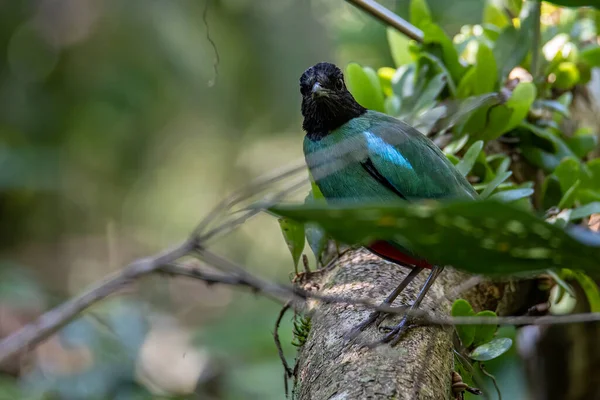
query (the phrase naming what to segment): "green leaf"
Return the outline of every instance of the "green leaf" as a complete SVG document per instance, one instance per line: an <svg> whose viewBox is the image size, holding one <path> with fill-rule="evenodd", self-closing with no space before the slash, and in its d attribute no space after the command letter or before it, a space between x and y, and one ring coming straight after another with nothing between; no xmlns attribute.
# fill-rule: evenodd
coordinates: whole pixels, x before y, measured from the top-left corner
<svg viewBox="0 0 600 400"><path fill-rule="evenodd" d="M516 87L512 93L510 98L503 104L498 105L491 108L489 114L489 121L485 130L479 135L483 140L488 141L496 139L505 133L510 131L515 128L525 119L536 96L536 92L535 85L529 82L521 82Z"/></svg>
<svg viewBox="0 0 600 400"><path fill-rule="evenodd" d="M592 202L580 207L573 209L569 217L569 220L572 221L588 217L594 214L600 213L600 202Z"/></svg>
<svg viewBox="0 0 600 400"><path fill-rule="evenodd" d="M502 202L513 202L525 198L530 197L534 192L534 190L530 188L520 188L522 189L517 189L502 191L495 194L489 197L490 200L494 200Z"/></svg>
<svg viewBox="0 0 600 400"><path fill-rule="evenodd" d="M400 112L401 108L401 104L402 104L400 99L397 95L393 94L392 95L386 98L384 103L385 113L392 116L398 116Z"/></svg>
<svg viewBox="0 0 600 400"><path fill-rule="evenodd" d="M454 155L464 147L468 141L469 137L469 135L465 135L451 142L446 146L445 146L443 150L446 155Z"/></svg>
<svg viewBox="0 0 600 400"><path fill-rule="evenodd" d="M488 361L496 358L500 356L506 352L511 348L512 344L512 340L509 338L496 338L489 342L479 346L472 351L469 355L470 358L477 361Z"/></svg>
<svg viewBox="0 0 600 400"><path fill-rule="evenodd" d="M424 21L421 27L424 34L424 44L429 45L435 44L440 46L442 55L442 59L454 82L459 82L461 79L466 69L461 65L458 54L452 41L438 25L428 21Z"/></svg>
<svg viewBox="0 0 600 400"><path fill-rule="evenodd" d="M416 63L411 63L402 66L398 68L395 74L392 79L392 89L395 94L402 100L408 98L414 94L414 86L416 71Z"/></svg>
<svg viewBox="0 0 600 400"><path fill-rule="evenodd" d="M589 152L595 149L598 145L598 136L594 134L587 134L583 135L577 135L566 139L565 142L577 157L582 158L586 156Z"/></svg>
<svg viewBox="0 0 600 400"><path fill-rule="evenodd" d="M600 46L596 44L592 44L592 45L585 48L580 51L579 55L580 59L591 67L600 67Z"/></svg>
<svg viewBox="0 0 600 400"><path fill-rule="evenodd" d="M495 88L498 76L491 72L496 70L496 62L493 54L490 48L483 43L479 43L476 58L476 64L465 73L458 86L457 91L457 97L461 98L493 92Z"/></svg>
<svg viewBox="0 0 600 400"><path fill-rule="evenodd" d="M444 74L438 74L431 79L427 84L421 93L413 109L413 110L418 112L420 110L433 107L436 103L436 99L442 91L446 85L446 78Z"/></svg>
<svg viewBox="0 0 600 400"><path fill-rule="evenodd" d="M523 9L520 15L521 23L520 29L516 29L512 24L507 25L502 31L495 43L493 51L497 65L497 73L501 80L505 79L513 68L521 64L525 58L531 46L534 19L532 11L535 5L530 2Z"/></svg>
<svg viewBox="0 0 600 400"><path fill-rule="evenodd" d="M307 223L305 227L305 231L306 239L317 261L319 261L327 245L329 239L325 231L317 224L311 223Z"/></svg>
<svg viewBox="0 0 600 400"><path fill-rule="evenodd" d="M492 340L493 339L497 329L497 325L475 325L475 331L474 335L473 346L479 346ZM476 316L481 317L497 317L496 313L490 310L485 310L477 313Z"/></svg>
<svg viewBox="0 0 600 400"><path fill-rule="evenodd" d="M580 185L580 181L578 179L563 195L558 205L558 208L561 209L568 208L572 207L576 199L578 190Z"/></svg>
<svg viewBox="0 0 600 400"><path fill-rule="evenodd" d="M316 222L338 241L351 245L365 245L377 240L391 240L417 254L425 255L430 263L445 265L451 265L461 270L488 275L547 270L549 268L577 267L593 275L600 275L600 234L587 230L580 230L569 227L567 232L510 203L503 203L489 199L478 201L465 201L413 203L359 204L280 205L270 208L272 213L304 222Z"/></svg>
<svg viewBox="0 0 600 400"><path fill-rule="evenodd" d="M574 158L565 158L556 168L553 173L558 179L563 193L570 189L580 177L580 168L579 161Z"/></svg>
<svg viewBox="0 0 600 400"><path fill-rule="evenodd" d="M291 253L295 269L297 269L298 263L304 249L305 243L305 234L304 223L295 221L295 220L288 218L279 218L278 221L286 243Z"/></svg>
<svg viewBox="0 0 600 400"><path fill-rule="evenodd" d="M503 10L498 7L492 2L488 1L485 6L483 18L483 22L486 24L491 24L496 26L502 28L511 23L506 14Z"/></svg>
<svg viewBox="0 0 600 400"><path fill-rule="evenodd" d="M533 164L542 168L551 173L558 165L563 158L568 157L578 158L576 156L563 140L546 129L534 125L523 121L519 126L529 131L539 138L545 141L553 148L553 152L547 151L537 147L525 145L521 146L525 158Z"/></svg>
<svg viewBox="0 0 600 400"><path fill-rule="evenodd" d="M456 167L459 172L464 176L465 176L470 172L474 165L479 155L483 148L483 141L475 141L469 148L465 154L463 158Z"/></svg>
<svg viewBox="0 0 600 400"><path fill-rule="evenodd" d="M489 197L496 188L505 181L512 175L512 171L505 171L507 172L502 172L498 173L494 179L489 183L487 185L485 189L481 194L481 197L485 199L485 198Z"/></svg>
<svg viewBox="0 0 600 400"><path fill-rule="evenodd" d="M350 63L346 68L345 74L346 82L348 88L355 98L357 102L366 108L382 112L384 111L384 100L380 82L375 71L370 68L364 68L355 63Z"/></svg>
<svg viewBox="0 0 600 400"><path fill-rule="evenodd" d="M578 271L574 271L570 269L562 269L562 277L565 279L573 279L577 281L583 290L589 303L591 312L600 312L600 292L598 286L590 277L583 273ZM557 303L560 301L556 301Z"/></svg>
<svg viewBox="0 0 600 400"><path fill-rule="evenodd" d="M517 127L520 122L523 121L530 109L537 94L537 91L534 84L530 82L520 82L515 88L507 102L506 101L505 106L513 110L513 113L507 126L505 126L504 131L509 131Z"/></svg>
<svg viewBox="0 0 600 400"><path fill-rule="evenodd" d="M410 22L415 26L419 28L423 25L423 23L431 21L431 13L427 4L426 0L410 0Z"/></svg>
<svg viewBox="0 0 600 400"><path fill-rule="evenodd" d="M570 118L570 112L567 106L556 100L539 99L534 102L534 107L539 107L547 109L551 111L556 112L565 117Z"/></svg>
<svg viewBox="0 0 600 400"><path fill-rule="evenodd" d="M521 0L506 0L504 3L507 8L515 15L519 15L521 11L523 5L523 1Z"/></svg>
<svg viewBox="0 0 600 400"><path fill-rule="evenodd" d="M542 207L545 211L551 207L556 206L562 197L562 192L560 189L560 183L558 180L558 178L553 175L548 175L542 184Z"/></svg>
<svg viewBox="0 0 600 400"><path fill-rule="evenodd" d="M473 342L475 336L476 326L474 325L456 325L455 328L461 342L465 348L468 348ZM451 314L453 317L474 316L475 312L469 302L463 299L456 299L452 305Z"/></svg>
<svg viewBox="0 0 600 400"><path fill-rule="evenodd" d="M400 67L413 61L413 57L409 50L409 46L411 41L406 35L402 34L395 29L390 27L388 27L386 31L388 43L393 60L396 67Z"/></svg>

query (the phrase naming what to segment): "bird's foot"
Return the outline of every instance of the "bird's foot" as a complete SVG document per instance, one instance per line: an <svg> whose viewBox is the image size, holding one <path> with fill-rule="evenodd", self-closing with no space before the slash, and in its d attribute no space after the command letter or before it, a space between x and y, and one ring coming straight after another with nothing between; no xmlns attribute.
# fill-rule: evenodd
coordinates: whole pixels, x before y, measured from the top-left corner
<svg viewBox="0 0 600 400"><path fill-rule="evenodd" d="M371 344L370 347L376 347L380 345L388 343L392 347L396 346L402 338L405 333L410 329L417 326L416 324L408 324L408 318L404 317L398 325L394 326L381 326L379 329L387 334L380 340Z"/></svg>
<svg viewBox="0 0 600 400"><path fill-rule="evenodd" d="M380 312L375 311L370 314L368 318L363 321L352 328L346 335L346 340L352 340L356 338L360 333L370 326L379 319Z"/></svg>

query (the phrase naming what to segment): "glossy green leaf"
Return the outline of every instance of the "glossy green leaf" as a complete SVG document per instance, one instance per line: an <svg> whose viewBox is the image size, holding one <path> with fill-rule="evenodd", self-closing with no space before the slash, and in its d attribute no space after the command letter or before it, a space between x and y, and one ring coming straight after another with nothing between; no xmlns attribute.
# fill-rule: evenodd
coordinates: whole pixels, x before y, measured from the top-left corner
<svg viewBox="0 0 600 400"><path fill-rule="evenodd" d="M398 116L400 112L402 103L400 99L397 95L393 94L392 95L386 98L384 103L385 113L392 116Z"/></svg>
<svg viewBox="0 0 600 400"><path fill-rule="evenodd" d="M489 115L489 122L486 129L479 137L486 141L494 140L503 134L517 127L526 117L535 99L536 95L535 85L529 82L521 82L516 87L512 93L510 98L503 104L491 108Z"/></svg>
<svg viewBox="0 0 600 400"><path fill-rule="evenodd" d="M559 209L569 208L573 206L577 196L580 184L580 180L576 180L572 186L565 191L558 205Z"/></svg>
<svg viewBox="0 0 600 400"><path fill-rule="evenodd" d="M427 0L410 0L410 23L419 28L426 22L431 21L431 13L426 1Z"/></svg>
<svg viewBox="0 0 600 400"><path fill-rule="evenodd" d="M597 284L587 275L583 273L577 271L573 271L574 275L578 282L580 284L586 295L586 297L590 306L590 311L594 313L600 312L600 291Z"/></svg>
<svg viewBox="0 0 600 400"><path fill-rule="evenodd" d="M467 151L462 159L456 167L461 174L465 176L470 172L478 157L483 148L483 141L477 141L471 145Z"/></svg>
<svg viewBox="0 0 600 400"><path fill-rule="evenodd" d="M386 67L382 67L377 70L377 75L379 79L380 84L384 94L384 97L391 96L393 92L391 85L391 81L396 72L396 68Z"/></svg>
<svg viewBox="0 0 600 400"><path fill-rule="evenodd" d="M570 214L569 219L572 221L588 217L594 214L600 214L600 202L592 202L580 207L573 209Z"/></svg>
<svg viewBox="0 0 600 400"><path fill-rule="evenodd" d="M438 74L431 79L427 84L421 93L412 110L418 111L426 108L430 108L434 106L436 102L436 99L442 91L446 85L446 78L444 74Z"/></svg>
<svg viewBox="0 0 600 400"><path fill-rule="evenodd" d="M571 188L580 177L580 164L578 160L574 158L565 158L556 168L553 173L558 179L561 187L562 192L564 193Z"/></svg>
<svg viewBox="0 0 600 400"><path fill-rule="evenodd" d="M497 187L505 181L512 175L512 171L505 171L507 172L502 172L497 174L495 178L490 182L487 185L485 189L481 194L481 197L485 199L486 198L490 196Z"/></svg>
<svg viewBox="0 0 600 400"><path fill-rule="evenodd" d="M462 270L489 275L545 270L549 268L570 267L574 265L592 275L600 275L600 234L587 230L579 230L569 227L567 232L557 226L545 222L529 212L513 205L488 199L479 201L408 203L377 205L281 205L272 207L270 212L305 222L317 222L335 238L350 245L371 243L374 239L393 240L419 254L425 255L429 261L436 264L451 265Z"/></svg>
<svg viewBox="0 0 600 400"><path fill-rule="evenodd" d="M498 77L491 71L497 71L496 62L492 50L483 43L479 43L476 58L476 64L464 75L457 88L457 97L461 98L493 92L495 88Z"/></svg>
<svg viewBox="0 0 600 400"><path fill-rule="evenodd" d="M414 84L416 73L416 63L411 63L402 66L397 69L396 73L392 79L392 90L401 100L409 97L414 94Z"/></svg>
<svg viewBox="0 0 600 400"><path fill-rule="evenodd" d="M305 227L305 233L306 239L316 259L320 260L323 253L327 245L328 241L328 237L325 231L317 224L312 223L308 223Z"/></svg>
<svg viewBox="0 0 600 400"><path fill-rule="evenodd" d="M456 166L461 160L459 158L452 154L447 154L446 156L452 163L452 164Z"/></svg>
<svg viewBox="0 0 600 400"><path fill-rule="evenodd" d="M351 63L346 67L345 76L346 84L358 103L367 108L382 112L384 111L384 100L380 82L375 71L369 68L364 68L355 63Z"/></svg>
<svg viewBox="0 0 600 400"><path fill-rule="evenodd" d="M399 32L395 28L388 27L386 31L389 46L392 57L397 68L413 61L413 57L409 50L409 46L411 41L407 36Z"/></svg>
<svg viewBox="0 0 600 400"><path fill-rule="evenodd" d="M442 55L442 59L454 82L459 82L461 79L465 71L465 67L462 66L459 60L458 54L452 41L439 26L429 21L425 21L420 28L423 30L424 36L424 43L428 45L436 44L440 46Z"/></svg>
<svg viewBox="0 0 600 400"><path fill-rule="evenodd" d="M324 195L314 181L311 174L310 178L311 188L311 189L306 199L310 199L312 201L319 201L319 200L323 201L324 199Z"/></svg>
<svg viewBox="0 0 600 400"><path fill-rule="evenodd" d="M493 339L497 329L497 325L475 325L475 330L473 342L473 346L479 346L492 340ZM497 316L495 312L488 310L477 312L476 316L481 317L495 317Z"/></svg>
<svg viewBox="0 0 600 400"><path fill-rule="evenodd" d="M446 83L449 91L452 97L456 96L456 86L452 77L452 76L440 58L437 57L425 51L421 51L416 59L420 61L425 60L432 63L439 72L443 74L446 78Z"/></svg>
<svg viewBox="0 0 600 400"><path fill-rule="evenodd" d="M469 136L470 135L465 135L451 142L446 146L445 146L443 150L446 155L455 154L461 150L466 144L468 142Z"/></svg>
<svg viewBox="0 0 600 400"><path fill-rule="evenodd" d="M477 361L488 361L496 358L500 356L506 352L511 348L512 344L512 340L509 338L496 338L489 342L479 346L472 351L469 355L470 358Z"/></svg>
<svg viewBox="0 0 600 400"><path fill-rule="evenodd" d="M514 111L508 124L504 129L507 131L514 129L526 117L537 94L537 91L534 84L530 82L520 82L515 88L510 97L504 105Z"/></svg>
<svg viewBox="0 0 600 400"><path fill-rule="evenodd" d="M289 218L279 218L278 221L284 238L292 257L295 269L297 269L298 263L304 249L305 243L305 224L302 222L298 222Z"/></svg>
<svg viewBox="0 0 600 400"><path fill-rule="evenodd" d="M525 198L530 197L534 192L534 190L530 188L523 188L517 189L509 190L498 192L489 197L490 200L494 200L502 202L511 202L519 200Z"/></svg>
<svg viewBox="0 0 600 400"><path fill-rule="evenodd" d="M476 326L474 325L456 325L455 328L462 344L467 349L473 342L475 336ZM475 312L469 302L463 299L456 299L453 304L451 311L451 315L454 317L475 316Z"/></svg>

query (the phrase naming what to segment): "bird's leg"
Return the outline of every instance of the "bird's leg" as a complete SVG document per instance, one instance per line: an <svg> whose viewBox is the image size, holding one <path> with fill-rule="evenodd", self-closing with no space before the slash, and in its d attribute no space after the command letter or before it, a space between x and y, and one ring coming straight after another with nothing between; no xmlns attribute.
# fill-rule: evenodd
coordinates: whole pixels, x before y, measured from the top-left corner
<svg viewBox="0 0 600 400"><path fill-rule="evenodd" d="M416 299L410 307L410 311L417 309L420 305L429 290L437 278L443 270L443 267L435 266L430 273ZM393 328L379 343L389 343L393 347L399 342L406 327L409 315L405 315L402 319L400 323Z"/></svg>
<svg viewBox="0 0 600 400"><path fill-rule="evenodd" d="M414 267L409 273L386 299L380 304L383 306L392 304L393 302L398 296L408 285L424 268L418 267ZM375 322L382 314L380 311L375 311L370 314L368 318L356 326L348 333L347 338L351 339L355 337L362 331Z"/></svg>

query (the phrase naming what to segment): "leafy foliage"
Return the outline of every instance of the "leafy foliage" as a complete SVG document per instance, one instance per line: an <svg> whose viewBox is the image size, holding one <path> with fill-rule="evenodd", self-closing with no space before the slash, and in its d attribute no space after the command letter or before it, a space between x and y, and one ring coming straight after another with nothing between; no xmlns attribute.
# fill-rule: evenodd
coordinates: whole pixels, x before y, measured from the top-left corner
<svg viewBox="0 0 600 400"><path fill-rule="evenodd" d="M474 360L479 361L487 361L498 357L508 351L512 345L512 340L508 338L496 338L486 343L481 345L476 348L470 353L470 357Z"/></svg>
<svg viewBox="0 0 600 400"><path fill-rule="evenodd" d="M280 218L279 221L280 227L293 259L295 269L297 270L298 263L305 245L305 235L304 231L305 227L304 223L299 223L293 220L285 218Z"/></svg>
<svg viewBox="0 0 600 400"><path fill-rule="evenodd" d="M345 72L349 88L362 106L386 112L411 124L435 140L450 134L451 140L442 141L445 154L472 183L485 202L477 205L398 205L349 207L281 206L271 211L302 222L320 226L338 240L361 245L375 238L395 238L429 259L479 273L512 273L576 265L593 275L599 268L590 256L597 254L591 232L578 239L530 214L535 209L573 209L574 215L567 222L584 220L597 210L594 202L600 202L600 163L587 155L598 145L596 132L584 127L570 130L568 123L573 88L587 81L583 78L590 69L600 66L600 47L591 41L597 32L595 14L562 12L558 25L541 25L540 41L534 43L536 19L540 18L535 2L508 2L505 7L519 18L511 22L497 5L488 4L483 12L483 25L468 25L452 38L446 28L438 24L429 0L412 0L407 10L411 22L424 32L424 43L416 43L389 29L386 35L396 67L384 67L376 70L353 63L348 65ZM534 193L534 174L516 176L512 163L517 157L519 162L541 170L545 175L539 193ZM508 140L501 150L491 145L501 138ZM582 251L579 255L567 249L571 244ZM536 71L530 71L535 53L537 61ZM321 251L319 245L310 245L317 252Z"/></svg>
<svg viewBox="0 0 600 400"><path fill-rule="evenodd" d="M574 301L569 283L576 282L583 290L591 310L597 312L600 306L600 292L594 279L600 275L600 235L585 228L589 218L600 213L600 163L590 155L598 146L597 127L576 126L571 119L573 98L590 79L592 69L600 67L600 46L597 40L600 13L590 8L580 10L564 9L534 1L489 1L479 7L470 2L455 1L447 13L462 14L450 24L437 10L438 0L412 0L399 7L402 16L424 32L423 44L412 41L390 28L387 37L394 65L377 69L352 63L345 69L351 92L362 106L384 112L407 122L438 143L448 158L473 184L482 199L475 202L404 204L333 204L277 205L270 210L277 215L322 228L335 239L350 244L364 245L376 239L393 239L434 263L446 264L478 274L551 273L554 303ZM497 336L497 325L466 326L455 326L464 354L473 364L494 359L511 350L512 339ZM452 316L496 316L490 309L476 313L467 301L460 299L453 304ZM556 0L548 2L567 7L599 6L588 0ZM541 216L546 210L559 210L546 221ZM540 11L555 14L552 18L540 18ZM458 20L463 28L455 29Z"/></svg>
<svg viewBox="0 0 600 400"><path fill-rule="evenodd" d="M546 222L527 211L516 206L491 200L444 203L434 202L411 204L311 206L307 205L278 205L271 208L273 213L302 222L317 222L336 239L349 244L367 244L375 238L396 240L419 254L425 254L430 262L441 264L450 264L460 269L488 275L516 273L577 265L581 269L597 275L599 271L597 261L600 256L599 234L593 232L565 230Z"/></svg>

